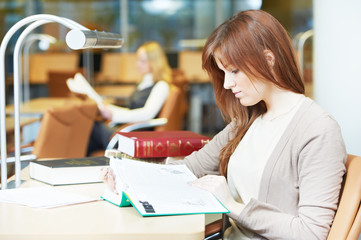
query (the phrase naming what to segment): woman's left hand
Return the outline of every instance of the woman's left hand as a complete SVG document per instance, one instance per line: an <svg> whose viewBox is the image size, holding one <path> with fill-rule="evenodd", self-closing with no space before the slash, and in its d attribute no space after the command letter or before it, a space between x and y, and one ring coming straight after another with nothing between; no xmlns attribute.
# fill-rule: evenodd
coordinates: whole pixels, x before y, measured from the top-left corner
<svg viewBox="0 0 361 240"><path fill-rule="evenodd" d="M226 180L224 176L211 175L207 175L203 177L196 180L192 182L191 186L195 186L208 191L212 193L226 208L229 203L230 203L234 201L234 200L231 194Z"/></svg>
<svg viewBox="0 0 361 240"><path fill-rule="evenodd" d="M194 181L193 181L191 185L203 189L212 193L230 212L228 215L232 218L236 219L243 209L244 208L244 204L238 203L238 202L234 200L233 196L232 196L225 177L223 176L211 175L207 175L205 176Z"/></svg>

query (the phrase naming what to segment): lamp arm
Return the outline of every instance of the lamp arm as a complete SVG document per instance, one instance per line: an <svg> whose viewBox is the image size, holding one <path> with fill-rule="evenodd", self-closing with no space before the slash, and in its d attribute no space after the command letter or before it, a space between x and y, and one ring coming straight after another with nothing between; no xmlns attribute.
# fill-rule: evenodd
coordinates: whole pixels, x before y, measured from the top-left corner
<svg viewBox="0 0 361 240"><path fill-rule="evenodd" d="M65 21L67 22L72 26L74 27L69 27L68 25L64 24L66 26L71 29L75 29L84 30L90 31L91 30L82 25L71 19L70 19L63 17L58 17L61 18Z"/></svg>
<svg viewBox="0 0 361 240"><path fill-rule="evenodd" d="M43 24L50 22L57 22L73 30L85 31L84 34L95 34L87 28L69 19L47 14L39 14L24 18L15 24L6 34L0 46L0 59L4 60L0 64L0 125L1 159L1 175L2 189L7 189L7 165L6 132L5 120L6 116L5 107L6 109L5 98L5 52L10 39L14 34L18 30L25 25L31 23L33 23L25 29L17 41L14 53L14 114L15 154L15 172L16 182L15 180L16 187L20 185L20 173L21 169L20 164L20 121L19 84L19 69L20 50L25 37L35 28ZM113 41L117 40L118 47L122 41L118 41L119 37L114 34L108 33L101 33L98 40L103 44L96 44L89 47L105 47L114 44ZM98 34L96 34L97 38Z"/></svg>
<svg viewBox="0 0 361 240"><path fill-rule="evenodd" d="M77 29L88 30L88 29L80 25L69 19L47 14L39 14L30 16L23 19L18 22L12 27L9 30L5 35L2 42L0 46L0 59L2 60L0 64L0 131L1 153L1 189L7 189L7 159L6 126L6 114L5 110L6 106L5 91L5 57L6 49L10 39L15 33L19 29L27 24L31 23L38 20L46 20L60 23L72 29Z"/></svg>
<svg viewBox="0 0 361 240"><path fill-rule="evenodd" d="M22 32L17 41L15 46L13 62L14 66L14 85L13 83L14 89L14 138L15 160L15 185L16 187L20 186L21 180L21 173L20 150L20 100L19 102L20 96L20 86L21 66L20 62L21 48L26 38L33 30L39 26L40 26L53 21L47 20L37 20L31 24ZM66 25L72 29L77 28L85 29L82 25L78 24L72 20L60 17L56 17L60 23L69 23Z"/></svg>
<svg viewBox="0 0 361 240"><path fill-rule="evenodd" d="M40 39L41 34L37 34L33 36L27 37L28 34L37 27L43 24L50 22L51 21L43 20L38 20L27 27L22 33L19 37L16 43L14 50L14 60L13 58L14 66L14 79L19 79L19 83L21 83L22 70L21 51L24 46L24 51L25 51L25 49L24 45L29 42L29 43L26 47L26 51L28 51L29 45L35 41ZM18 98L20 102L22 102L22 98L25 102L25 98L28 102L30 96L26 96L20 92L19 91L19 96ZM25 79L24 78L24 89L26 84L29 82L25 83ZM26 63L26 67L28 67L28 63ZM24 61L24 68L25 66L25 59ZM17 60L17 63L14 62Z"/></svg>
<svg viewBox="0 0 361 240"><path fill-rule="evenodd" d="M28 102L30 99L29 74L28 76L29 70L29 56L30 46L36 41L46 41L49 43L55 43L56 39L53 37L47 34L31 34L31 35L27 37L25 42L23 44L22 49L23 57L23 61L19 60L19 73L20 79L22 75L24 91L19 93L23 94L23 99L22 97L23 102ZM21 101L21 94L20 96L20 103ZM24 69L24 70L22 74L22 69ZM22 65L22 61L23 63L23 68Z"/></svg>
<svg viewBox="0 0 361 240"><path fill-rule="evenodd" d="M21 182L20 175L21 170L20 153L20 89L21 63L21 48L28 34L32 32L35 28L39 26L51 22L48 20L38 20L29 25L20 35L15 45L14 51L13 64L14 68L13 72L14 106L14 139L15 161L15 184L17 188Z"/></svg>
<svg viewBox="0 0 361 240"><path fill-rule="evenodd" d="M21 92L22 96L22 100L21 98L21 94L20 97L20 102L23 101L24 103L29 101L30 99L29 92L30 92L28 75L29 61L28 57L30 49L30 47L34 42L38 40L38 38L34 37L28 37L25 42L23 48L23 60L20 59L19 62L19 73L20 79L22 75L24 92Z"/></svg>
<svg viewBox="0 0 361 240"><path fill-rule="evenodd" d="M29 75L28 77L29 60L28 58L30 47L35 41L40 40L36 37L28 37L25 42L23 48L23 68L24 70L22 74L22 62L20 58L19 63L19 75L20 77L23 76L23 84L24 90L22 94L23 94L23 102L27 102L30 100L30 96L29 94L30 90L29 85ZM21 103L21 98L20 101Z"/></svg>

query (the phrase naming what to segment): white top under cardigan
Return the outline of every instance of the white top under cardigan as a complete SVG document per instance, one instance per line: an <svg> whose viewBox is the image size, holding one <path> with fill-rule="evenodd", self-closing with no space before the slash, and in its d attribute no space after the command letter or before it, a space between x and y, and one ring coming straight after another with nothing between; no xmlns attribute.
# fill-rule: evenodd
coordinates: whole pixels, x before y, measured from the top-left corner
<svg viewBox="0 0 361 240"><path fill-rule="evenodd" d="M112 112L112 124L127 123L131 122L146 121L155 118L160 111L166 100L170 92L170 88L168 84L164 81L158 81L154 86L143 108L132 109L124 108L113 105L106 105ZM152 86L154 83L152 74L148 74L144 76L144 77L141 83L137 86L138 90L141 90Z"/></svg>

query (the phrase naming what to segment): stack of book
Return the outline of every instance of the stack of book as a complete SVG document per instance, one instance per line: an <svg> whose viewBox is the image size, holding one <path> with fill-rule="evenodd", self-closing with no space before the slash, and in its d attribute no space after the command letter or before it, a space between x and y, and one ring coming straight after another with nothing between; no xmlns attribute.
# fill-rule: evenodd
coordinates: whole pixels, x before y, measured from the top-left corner
<svg viewBox="0 0 361 240"><path fill-rule="evenodd" d="M120 157L136 160L142 160L148 162L164 164L167 157L184 157L201 148L210 141L209 137L189 131L185 131L145 131L123 132L117 132L118 141L118 145L117 149L120 154Z"/></svg>

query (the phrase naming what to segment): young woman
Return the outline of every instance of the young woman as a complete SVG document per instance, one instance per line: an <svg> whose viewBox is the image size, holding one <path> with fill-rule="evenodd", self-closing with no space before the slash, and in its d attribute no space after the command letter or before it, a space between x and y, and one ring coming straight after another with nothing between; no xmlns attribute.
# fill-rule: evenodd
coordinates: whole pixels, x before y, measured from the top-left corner
<svg viewBox="0 0 361 240"><path fill-rule="evenodd" d="M262 10L251 10L238 13L217 28L210 36L203 50L203 67L208 73L213 82L217 103L224 116L230 123L206 145L199 152L194 152L183 160L172 161L171 164L186 164L198 178L192 185L202 188L213 193L230 211L227 215L231 223L225 233L225 239L326 239L336 211L342 180L345 170L346 152L339 125L333 118L312 100L304 96L304 88L289 37L285 30L275 18ZM110 186L113 181L111 177Z"/></svg>
<svg viewBox="0 0 361 240"><path fill-rule="evenodd" d="M165 54L161 46L156 41L151 41L145 43L139 47L136 53L137 55L137 69L142 77L141 82L137 85L136 89L131 96L128 101L127 107L121 107L110 104L104 105L98 109L105 119L110 121L109 126L107 126L99 122L95 122L90 138L87 153L89 155L93 152L99 150L104 150L108 144L111 136L116 128L112 126L125 123L150 120L156 117L160 111L166 100L170 91L170 87L172 72Z"/></svg>
<svg viewBox="0 0 361 240"><path fill-rule="evenodd" d="M203 188L213 193L230 211L229 216L231 224L225 234L228 239L252 239L256 238L279 239L326 239L337 207L342 178L345 171L346 152L339 126L334 119L312 100L304 96L304 88L288 35L279 22L265 11L256 10L241 12L231 18L216 29L208 39L203 52L203 66L213 81L217 103L224 116L230 123L224 130L214 137L212 141L199 151L182 160L199 178L193 185Z"/></svg>

